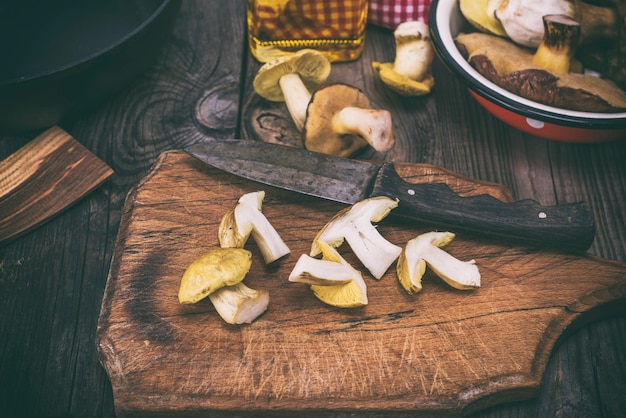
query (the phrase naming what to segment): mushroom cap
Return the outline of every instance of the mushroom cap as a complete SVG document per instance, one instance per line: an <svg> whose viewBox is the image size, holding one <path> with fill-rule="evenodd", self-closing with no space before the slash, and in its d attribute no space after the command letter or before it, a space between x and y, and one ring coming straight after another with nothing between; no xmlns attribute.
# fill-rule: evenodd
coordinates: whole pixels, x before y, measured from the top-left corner
<svg viewBox="0 0 626 418"><path fill-rule="evenodd" d="M385 63L373 62L372 66L383 83L396 92L404 96L420 96L428 94L434 86L435 83L434 78L431 74L426 74L422 81L413 80L396 72L393 63Z"/></svg>
<svg viewBox="0 0 626 418"><path fill-rule="evenodd" d="M319 51L308 49L303 49L291 55L282 56L264 64L259 70L253 82L253 86L257 94L270 101L284 101L283 93L279 83L280 78L287 74L295 73L299 74L302 81L309 91L313 91L327 79L331 70L331 64L328 58Z"/></svg>
<svg viewBox="0 0 626 418"><path fill-rule="evenodd" d="M190 304L195 303L209 295L219 288L234 285L240 282L244 279L251 267L251 263L252 253L246 249L238 248L217 248L209 251L190 264L184 273L180 284L178 296L180 304Z"/></svg>
<svg viewBox="0 0 626 418"><path fill-rule="evenodd" d="M319 88L314 92L307 108L307 116L303 132L306 148L313 151L342 156L348 156L368 145L365 139L358 135L338 135L333 132L332 123L333 116L346 107L356 107L364 109L371 109L371 104L366 95L358 88L343 83L336 83Z"/></svg>

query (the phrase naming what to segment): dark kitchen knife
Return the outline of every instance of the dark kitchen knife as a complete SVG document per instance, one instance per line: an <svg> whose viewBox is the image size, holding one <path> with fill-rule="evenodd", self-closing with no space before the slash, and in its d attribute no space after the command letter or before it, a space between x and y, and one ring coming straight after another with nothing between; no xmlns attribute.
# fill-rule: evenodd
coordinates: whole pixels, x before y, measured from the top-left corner
<svg viewBox="0 0 626 418"><path fill-rule="evenodd" d="M506 242L579 253L587 251L594 237L594 219L589 207L584 202L552 206L543 206L532 200L521 200L509 203L504 203L489 195L462 197L456 194L444 183L411 184L400 178L391 162L374 163L326 155L286 146L246 140L212 140L190 146L184 150L206 164L247 179L287 190L349 204L374 196L386 196L399 199L398 207L391 212L395 215L401 215L438 228L447 228L454 232L462 230L500 239Z"/></svg>

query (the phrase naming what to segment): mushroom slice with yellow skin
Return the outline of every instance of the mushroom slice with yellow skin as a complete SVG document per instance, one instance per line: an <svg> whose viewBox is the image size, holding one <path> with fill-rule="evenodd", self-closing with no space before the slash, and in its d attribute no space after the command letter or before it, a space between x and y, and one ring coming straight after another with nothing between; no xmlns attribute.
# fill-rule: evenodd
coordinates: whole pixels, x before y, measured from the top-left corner
<svg viewBox="0 0 626 418"><path fill-rule="evenodd" d="M199 301L222 287L235 285L243 280L250 269L252 256L250 251L240 248L218 248L209 251L191 263L184 273L180 284L178 296L180 304L191 304Z"/></svg>
<svg viewBox="0 0 626 418"><path fill-rule="evenodd" d="M311 284L310 288L319 300L329 305L341 308L353 308L368 305L367 291L367 287L360 272L352 267L332 246L320 240L317 244L322 253L322 259L311 259L320 262L336 264L336 269L341 273L332 273L339 275L335 277L347 275L351 279L341 284L338 279L336 283L328 282L330 284ZM322 275L320 271L316 270L314 274L318 277ZM325 275L325 279L329 279L331 275Z"/></svg>
<svg viewBox="0 0 626 418"><path fill-rule="evenodd" d="M304 129L305 147L311 151L344 157L349 157L359 150L369 145L377 151L382 152L390 151L395 142L391 113L383 109L373 109L367 96L357 88L343 83L335 83L318 88L313 94L307 108L307 116Z"/></svg>
<svg viewBox="0 0 626 418"><path fill-rule="evenodd" d="M220 223L218 236L221 247L243 247L251 234L257 244L262 254L266 264L272 263L290 253L290 250L272 225L262 212L262 205L265 195L265 191L259 191L246 194L241 197L235 206L224 215Z"/></svg>
<svg viewBox="0 0 626 418"><path fill-rule="evenodd" d="M232 286L223 287L215 291L208 296L216 310L225 322L232 324L239 324L250 323L266 311L269 304L269 292L262 290L255 290L248 287L241 282Z"/></svg>
<svg viewBox="0 0 626 418"><path fill-rule="evenodd" d="M293 54L282 56L266 63L260 68L253 82L253 87L257 94L268 100L277 102L285 101L288 110L298 130L302 131L306 115L306 111L312 92L327 79L331 70L331 61L319 51L308 49L303 49Z"/></svg>
<svg viewBox="0 0 626 418"><path fill-rule="evenodd" d="M434 78L429 72L435 53L429 34L428 26L420 21L410 21L399 24L394 32L396 47L396 56L393 63L387 63L373 62L372 65L382 82L398 93L405 96L421 96L429 93L434 86Z"/></svg>
<svg viewBox="0 0 626 418"><path fill-rule="evenodd" d="M398 201L385 196L380 196L362 200L340 211L320 230L315 238L309 255L315 257L323 251L319 243L323 242L335 248L339 247L345 240L359 260L370 272L374 278L381 279L387 270L398 257L402 249L386 240L372 223L381 221L398 205Z"/></svg>
<svg viewBox="0 0 626 418"><path fill-rule="evenodd" d="M474 260L463 262L454 257L442 249L446 246L455 238L455 234L448 232L428 232L408 241L399 258L396 268L399 281L405 290L410 294L418 293L422 289L421 281L426 265L438 276L451 286L460 290L468 290L480 287L481 276Z"/></svg>
<svg viewBox="0 0 626 418"><path fill-rule="evenodd" d="M317 244L321 250L323 255L322 259L315 258L305 254L301 255L291 272L289 277L289 281L322 286L329 286L342 285L354 280L356 276L360 276L360 273L344 260L336 250L328 244L324 242L318 242Z"/></svg>

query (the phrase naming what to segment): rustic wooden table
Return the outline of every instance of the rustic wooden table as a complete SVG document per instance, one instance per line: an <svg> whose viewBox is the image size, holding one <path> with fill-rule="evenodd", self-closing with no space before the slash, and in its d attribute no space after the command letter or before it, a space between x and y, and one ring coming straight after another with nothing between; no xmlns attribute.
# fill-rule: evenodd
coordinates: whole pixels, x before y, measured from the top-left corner
<svg viewBox="0 0 626 418"><path fill-rule="evenodd" d="M190 145L202 138L194 118L201 118L204 133L220 139L237 137L292 143L293 128L280 105L269 105L252 92L251 81L260 64L251 57L245 39L245 2L184 1L174 28L157 63L127 89L97 109L72 120L62 121L61 126L116 171L105 184L45 225L0 247L0 400L3 416L108 417L115 415L111 384L99 361L96 348L96 326L126 195L147 173L162 152ZM612 260L626 261L626 141L596 144L572 144L549 141L521 133L501 123L476 104L460 83L436 60L433 65L437 88L429 97L402 98L386 89L372 76L371 61L393 61L394 43L389 29L369 27L364 55L355 62L334 65L330 81L342 81L360 87L378 106L391 110L398 143L387 155L365 154L369 158L434 164L472 178L503 184L518 198L532 198L545 205L586 200L592 208L597 224L597 235L588 253ZM626 416L626 315L620 314L586 324L565 337L551 355L537 398L500 405L472 414L477 417L533 417L537 416L606 417ZM38 133L0 134L0 158L5 158ZM579 275L593 275L594 271L580 271Z"/></svg>

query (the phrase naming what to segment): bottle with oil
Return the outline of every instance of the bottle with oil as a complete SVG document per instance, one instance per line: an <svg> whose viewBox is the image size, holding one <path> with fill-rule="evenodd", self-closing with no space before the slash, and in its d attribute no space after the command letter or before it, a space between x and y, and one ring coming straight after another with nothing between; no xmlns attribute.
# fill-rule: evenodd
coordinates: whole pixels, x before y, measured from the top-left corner
<svg viewBox="0 0 626 418"><path fill-rule="evenodd" d="M315 49L323 53L332 61L352 61L360 56L364 46L368 7L368 0L247 0L247 18L249 45L253 56L261 62L267 62L280 56L289 54L304 48Z"/></svg>

